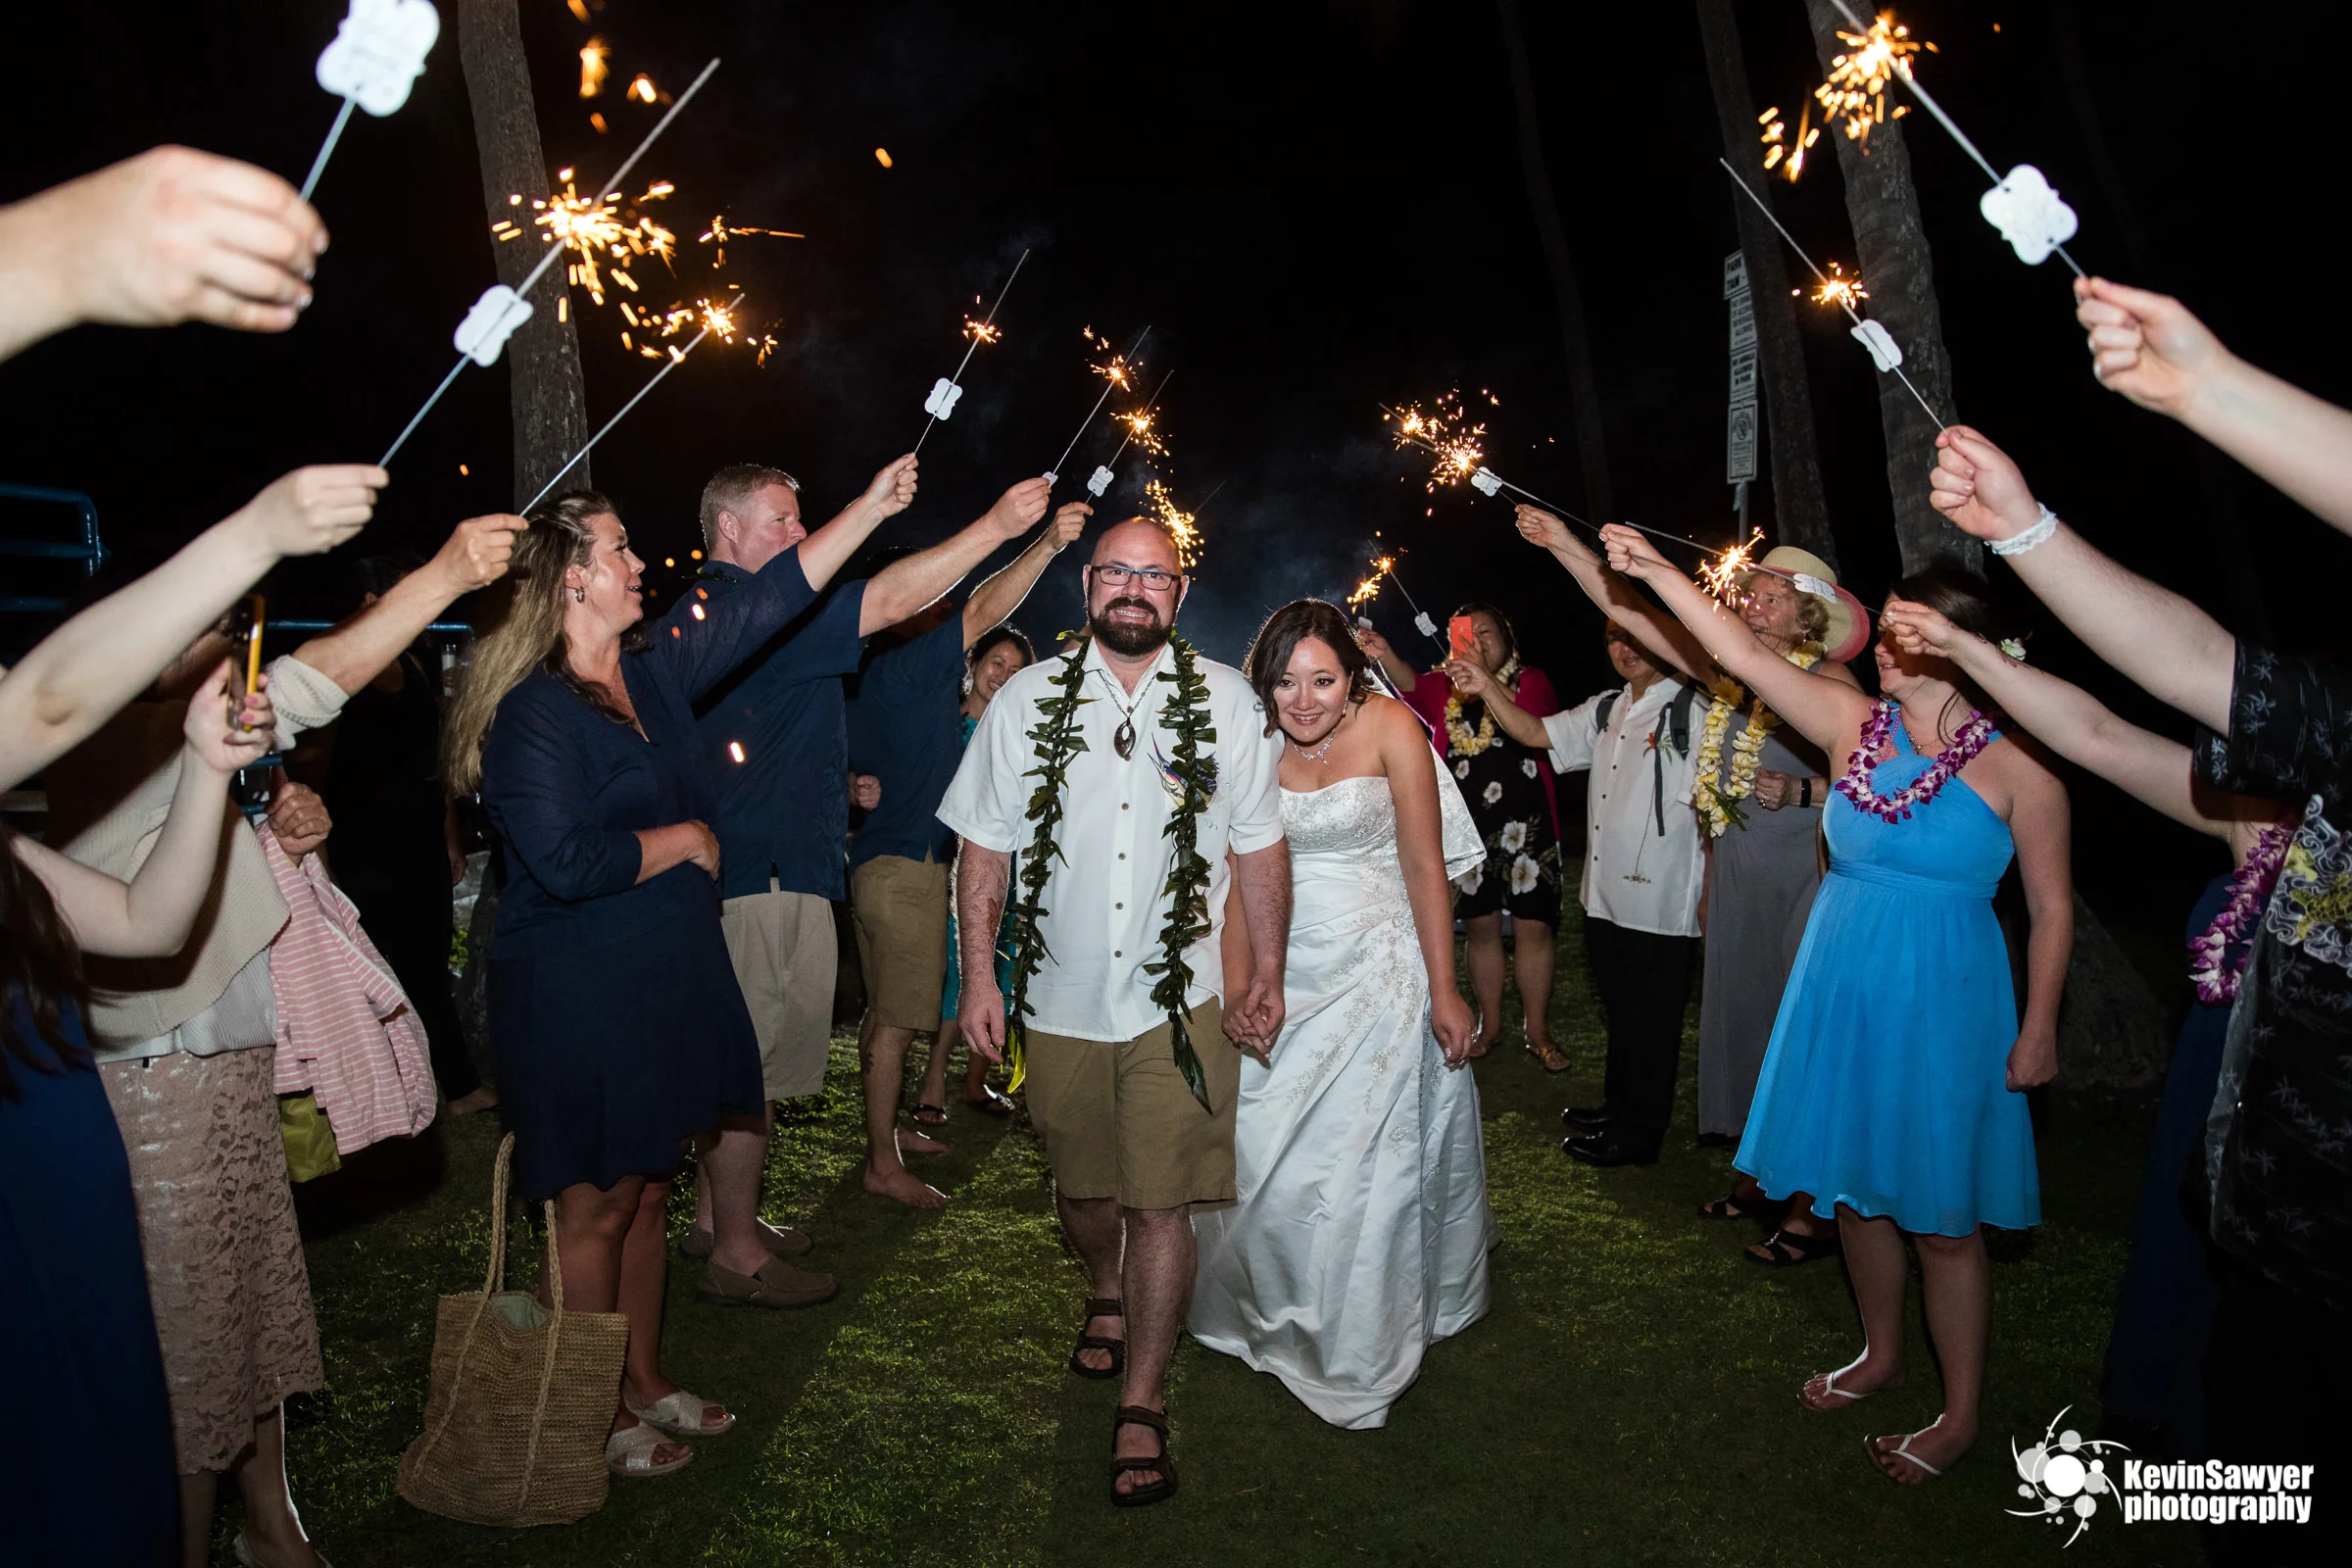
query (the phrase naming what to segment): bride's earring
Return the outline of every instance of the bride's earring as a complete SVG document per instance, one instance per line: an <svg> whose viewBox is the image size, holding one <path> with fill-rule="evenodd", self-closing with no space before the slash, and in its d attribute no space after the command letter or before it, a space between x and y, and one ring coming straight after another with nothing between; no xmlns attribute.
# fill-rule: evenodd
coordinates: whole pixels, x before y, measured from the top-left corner
<svg viewBox="0 0 2352 1568"><path fill-rule="evenodd" d="M586 597L584 588L576 586L571 590L575 603L584 603Z"/></svg>

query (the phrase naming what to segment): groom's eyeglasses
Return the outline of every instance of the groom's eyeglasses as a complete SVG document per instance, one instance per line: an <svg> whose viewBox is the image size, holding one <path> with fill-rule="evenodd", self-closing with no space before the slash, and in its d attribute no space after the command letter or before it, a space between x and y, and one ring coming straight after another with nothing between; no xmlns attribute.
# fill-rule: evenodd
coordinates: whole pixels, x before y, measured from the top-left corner
<svg viewBox="0 0 2352 1568"><path fill-rule="evenodd" d="M1170 590L1183 579L1180 574L1153 567L1138 568L1115 563L1097 565L1092 568L1095 577L1105 586L1116 588L1124 586L1131 580L1137 581L1147 592L1157 593Z"/></svg>

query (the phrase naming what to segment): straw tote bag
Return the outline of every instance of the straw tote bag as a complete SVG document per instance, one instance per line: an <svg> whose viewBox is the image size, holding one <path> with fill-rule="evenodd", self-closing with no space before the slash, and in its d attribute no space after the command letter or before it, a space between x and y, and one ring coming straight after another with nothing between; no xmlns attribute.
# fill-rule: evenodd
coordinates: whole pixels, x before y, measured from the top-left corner
<svg viewBox="0 0 2352 1568"><path fill-rule="evenodd" d="M508 1175L515 1137L509 1133L499 1148L494 1176L490 1263L483 1290L440 1297L423 1431L402 1455L396 1476L400 1496L426 1511L477 1524L510 1527L572 1522L601 1508L609 1485L605 1448L617 1398L628 1330L624 1314L565 1311L552 1200L547 1205L548 1262L554 1308L543 1308L531 1293L504 1291Z"/></svg>

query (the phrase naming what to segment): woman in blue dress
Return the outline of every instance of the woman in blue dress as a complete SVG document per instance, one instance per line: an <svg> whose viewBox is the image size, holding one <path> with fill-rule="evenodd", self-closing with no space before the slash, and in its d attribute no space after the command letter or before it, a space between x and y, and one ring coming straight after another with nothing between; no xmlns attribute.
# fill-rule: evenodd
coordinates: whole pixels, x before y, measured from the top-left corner
<svg viewBox="0 0 2352 1568"><path fill-rule="evenodd" d="M2164 1453L2179 1460L2205 1457L2204 1359L2221 1294L2201 1217L2193 1215L2181 1196L2217 1088L2228 1019L2251 937L2268 901L2289 834L2280 803L2195 787L2189 747L2126 722L2080 688L2013 658L1926 606L1896 602L1886 608L1886 625L1903 651L1949 660L1998 705L2007 719L2043 740L2051 750L2171 818L2229 847L2233 869L2212 879L2190 911L2187 929L2195 999L2181 1026L2157 1114L2100 1390L2106 1409L2156 1429Z"/></svg>
<svg viewBox="0 0 2352 1568"><path fill-rule="evenodd" d="M1824 821L1831 860L1781 1005L1737 1163L1773 1196L1811 1193L1816 1214L1837 1218L1865 1335L1861 1356L1805 1384L1799 1397L1814 1410L1835 1410L1903 1381L1907 1235L1919 1250L1928 1327L1944 1376L1944 1411L1921 1432L1865 1440L1874 1463L1894 1481L1915 1485L1939 1474L1976 1441L1990 1299L1983 1227L2028 1228L2040 1220L2031 1119L2022 1093L2055 1075L2057 1008L2073 942L2068 802L2062 784L2036 757L1992 729L1984 696L1950 660L1898 651L1884 634L1875 648L1882 699L1789 665L1630 528L1604 529L1613 568L1648 582L1721 664L1843 768ZM1934 566L1898 582L1894 593L1992 641L2000 637L1980 577ZM1990 899L2014 853L2021 869L2031 921L2026 1016L2020 1024L2008 957Z"/></svg>
<svg viewBox="0 0 2352 1568"><path fill-rule="evenodd" d="M611 502L575 491L537 512L514 550L514 601L505 620L481 640L445 733L445 775L458 790L476 790L509 857L488 977L490 1023L503 1120L515 1137L515 1184L525 1200L555 1199L565 1299L570 1310L625 1313L631 1332L607 1464L618 1476L665 1475L689 1462L691 1450L661 1436L717 1436L735 1416L677 1388L663 1373L658 1348L665 1274L664 1199L684 1142L729 1115L760 1116L764 1095L754 1030L721 935L714 790L704 768L691 704L786 627L879 518L902 509L913 491L912 460L901 460L875 481L898 505L862 507L774 558L744 590L708 600L692 591L650 636L641 628L642 565Z"/></svg>

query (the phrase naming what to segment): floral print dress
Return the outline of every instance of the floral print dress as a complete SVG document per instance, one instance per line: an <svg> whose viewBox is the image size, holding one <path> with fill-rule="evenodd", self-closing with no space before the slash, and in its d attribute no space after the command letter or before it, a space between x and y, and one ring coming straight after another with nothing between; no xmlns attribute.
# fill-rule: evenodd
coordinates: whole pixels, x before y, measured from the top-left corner
<svg viewBox="0 0 2352 1568"><path fill-rule="evenodd" d="M1563 895L1554 791L1544 752L1524 747L1485 721L1484 704L1468 703L1459 710L1459 723L1474 739L1487 732L1487 745L1473 754L1448 735L1446 708L1452 695L1449 682L1441 674L1422 675L1407 701L1431 725L1489 851L1485 863L1458 879L1457 914L1468 919L1507 910L1515 920L1536 921L1556 929L1562 916ZM1533 667L1520 669L1511 685L1520 708L1542 718L1558 708L1549 679Z"/></svg>

